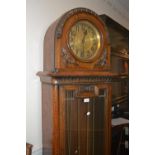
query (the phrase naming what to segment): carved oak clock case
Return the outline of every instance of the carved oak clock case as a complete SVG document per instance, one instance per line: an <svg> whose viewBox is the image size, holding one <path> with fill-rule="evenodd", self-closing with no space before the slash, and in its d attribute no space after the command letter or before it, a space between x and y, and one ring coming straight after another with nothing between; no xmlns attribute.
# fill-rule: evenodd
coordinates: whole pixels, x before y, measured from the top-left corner
<svg viewBox="0 0 155 155"><path fill-rule="evenodd" d="M76 8L65 13L49 27L46 33L44 41L44 72L38 72L42 83L42 116L43 138L43 154L46 155L102 155L110 155L111 136L111 80L112 74L110 71L110 46L108 38L108 33L105 25L96 13L88 9L82 8Z"/></svg>

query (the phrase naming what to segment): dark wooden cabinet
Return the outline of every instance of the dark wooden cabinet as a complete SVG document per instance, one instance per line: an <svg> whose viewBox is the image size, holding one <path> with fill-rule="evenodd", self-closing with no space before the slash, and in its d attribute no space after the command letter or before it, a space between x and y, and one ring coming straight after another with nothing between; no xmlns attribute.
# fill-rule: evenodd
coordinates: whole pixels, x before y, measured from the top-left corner
<svg viewBox="0 0 155 155"><path fill-rule="evenodd" d="M113 81L112 84L112 96L113 100L112 104L115 105L120 103L120 108L123 110L128 112L129 110L129 102L128 98L129 94L129 31L121 25L106 15L100 15L101 18L105 23L107 27L109 33L109 37L111 46L111 69L112 73L116 73L118 75L118 79Z"/></svg>
<svg viewBox="0 0 155 155"><path fill-rule="evenodd" d="M112 73L116 73L118 75L117 79L113 80L112 83L112 105L113 107L112 118L125 117L123 118L129 119L129 68L129 31L122 26L118 23L106 15L100 15L100 16L105 23L109 32L109 37L111 45L111 69ZM127 155L129 154L129 150L127 145L129 140L128 135L125 134L124 129L129 129L129 127L128 123L124 124L113 126L112 131L112 148L111 146L112 151L112 155Z"/></svg>

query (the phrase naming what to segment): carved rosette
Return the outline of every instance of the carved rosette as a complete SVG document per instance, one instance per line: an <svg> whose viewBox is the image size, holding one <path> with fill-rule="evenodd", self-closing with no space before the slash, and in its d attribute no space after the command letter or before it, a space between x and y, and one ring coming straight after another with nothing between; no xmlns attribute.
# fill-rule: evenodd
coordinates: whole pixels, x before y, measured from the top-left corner
<svg viewBox="0 0 155 155"><path fill-rule="evenodd" d="M102 55L99 59L95 65L95 66L100 67L104 67L102 66L106 65L107 55L107 50L105 48L104 51Z"/></svg>
<svg viewBox="0 0 155 155"><path fill-rule="evenodd" d="M69 52L70 51L68 51L64 48L62 48L61 52L63 59L65 65L69 65L70 64L78 66L78 65L75 60Z"/></svg>

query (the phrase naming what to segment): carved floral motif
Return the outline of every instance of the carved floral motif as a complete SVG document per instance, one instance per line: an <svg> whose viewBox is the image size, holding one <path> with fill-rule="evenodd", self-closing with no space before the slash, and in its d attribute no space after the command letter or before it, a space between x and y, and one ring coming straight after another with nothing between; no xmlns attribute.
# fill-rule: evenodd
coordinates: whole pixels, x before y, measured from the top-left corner
<svg viewBox="0 0 155 155"><path fill-rule="evenodd" d="M95 65L96 66L101 66L101 67L105 65L107 60L107 50L105 49L102 55L99 59Z"/></svg>
<svg viewBox="0 0 155 155"><path fill-rule="evenodd" d="M75 60L71 55L69 52L70 51L68 51L64 48L63 47L61 51L63 59L65 64L68 65L69 64L78 65Z"/></svg>

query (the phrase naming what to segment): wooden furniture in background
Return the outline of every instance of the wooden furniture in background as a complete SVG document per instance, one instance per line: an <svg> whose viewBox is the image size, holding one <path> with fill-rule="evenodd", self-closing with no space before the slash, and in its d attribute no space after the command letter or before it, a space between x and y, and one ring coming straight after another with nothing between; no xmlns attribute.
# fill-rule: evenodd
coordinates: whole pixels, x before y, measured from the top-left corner
<svg viewBox="0 0 155 155"><path fill-rule="evenodd" d="M34 146L28 143L26 143L26 155L31 155L32 153L32 148Z"/></svg>
<svg viewBox="0 0 155 155"><path fill-rule="evenodd" d="M112 82L112 104L113 108L112 117L116 118L119 117L123 117L129 119L129 68L129 31L118 23L106 15L100 15L100 16L105 23L108 29L111 46L111 66L112 72L118 74L118 78ZM113 127L112 130L112 138L113 136L112 143L112 155L127 155L129 154L129 150L124 148L125 151L121 151L120 143L121 145L123 140L124 134L124 126L128 126L128 124L124 124L122 125Z"/></svg>
<svg viewBox="0 0 155 155"><path fill-rule="evenodd" d="M100 15L100 16L105 23L109 32L109 36L111 47L111 68L113 73L115 73L119 74L118 79L119 80L113 81L112 86L112 100L115 101L120 98L126 97L125 98L123 102L123 98L122 101L120 99L120 108L125 111L129 111L129 99L128 101L129 93L129 31L121 25L106 15ZM116 102L112 102L112 104L116 105Z"/></svg>
<svg viewBox="0 0 155 155"><path fill-rule="evenodd" d="M112 155L128 155L129 153L129 137L128 135L129 123L128 119L120 118L114 118L116 119L112 119L112 134L113 132L112 137Z"/></svg>

